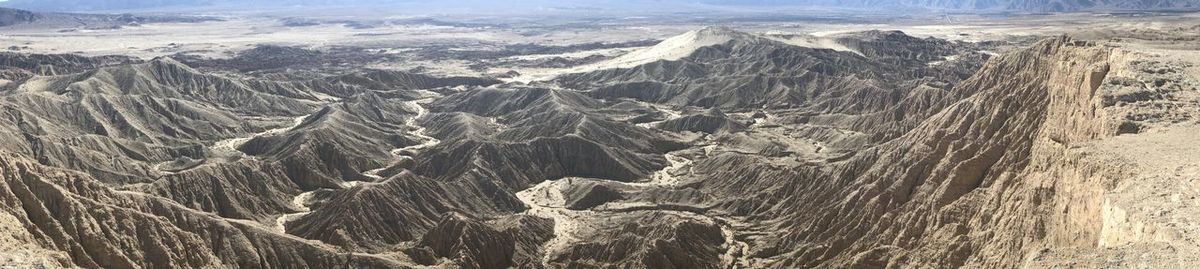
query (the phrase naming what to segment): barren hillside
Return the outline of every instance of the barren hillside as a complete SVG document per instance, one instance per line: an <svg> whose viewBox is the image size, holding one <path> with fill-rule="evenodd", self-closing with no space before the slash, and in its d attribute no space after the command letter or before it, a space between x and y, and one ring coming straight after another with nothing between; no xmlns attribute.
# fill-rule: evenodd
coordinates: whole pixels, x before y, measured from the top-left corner
<svg viewBox="0 0 1200 269"><path fill-rule="evenodd" d="M204 48L227 47L229 51L183 50L196 44L172 44L167 57L101 56L40 51L35 42L0 53L0 268L991 268L1189 268L1198 266L1200 134L1200 56L1190 42L1197 27L1135 20L1126 25L1062 35L1032 35L974 42L895 30L791 31L809 26L749 23L768 32L716 26L684 29L662 39L564 45L503 43L502 36L559 38L543 25L504 32L497 25L375 22L389 32L417 29L450 35L421 47L390 47L392 40L371 40L385 31L351 34L359 46L263 44L235 46L205 39ZM224 21L144 21L157 16L90 15L82 18L119 21L120 27L82 35L99 40L126 33L229 23ZM0 26L41 27L35 20L75 15L0 12ZM1038 1L976 2L1024 11ZM1066 1L1056 4L1122 8L1124 2ZM256 28L225 40L254 40L276 26ZM336 31L367 25L341 21ZM1144 4L1165 7L1189 6L1162 1ZM934 27L912 27L919 31L950 31ZM112 18L142 18L136 24Z"/></svg>

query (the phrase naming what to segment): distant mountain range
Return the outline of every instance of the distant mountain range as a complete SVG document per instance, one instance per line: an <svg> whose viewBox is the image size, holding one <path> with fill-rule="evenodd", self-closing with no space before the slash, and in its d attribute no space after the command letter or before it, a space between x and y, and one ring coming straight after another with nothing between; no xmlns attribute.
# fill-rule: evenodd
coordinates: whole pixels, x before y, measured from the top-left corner
<svg viewBox="0 0 1200 269"><path fill-rule="evenodd" d="M949 10L1006 11L1049 12L1062 12L1096 10L1146 10L1191 9L1200 8L1200 0L714 0L706 2L713 4L732 5L767 5L776 6L783 5L798 6L805 5L812 6L881 9L898 7Z"/></svg>
<svg viewBox="0 0 1200 269"><path fill-rule="evenodd" d="M150 8L172 6L190 6L211 4L211 0L100 0L96 1L82 0L11 0L4 2L0 2L0 6L37 11L88 11Z"/></svg>
<svg viewBox="0 0 1200 269"><path fill-rule="evenodd" d="M215 18L204 16L182 16L158 14L105 14L101 13L91 14L47 12L33 12L19 9L5 8L0 7L0 27L20 27L28 25L36 25L36 27L75 27L101 29L111 28L146 23L183 22L196 22L216 20Z"/></svg>
<svg viewBox="0 0 1200 269"><path fill-rule="evenodd" d="M664 11L676 11L682 7L721 5L754 7L759 6L804 6L867 9L913 8L940 10L984 11L1062 12L1100 10L1171 10L1200 8L1200 0L702 0L698 1L678 0L643 1L623 0L610 0L588 1L573 0L559 1L541 0L509 2L505 1L466 0L458 1L400 0L245 0L241 1L227 0L11 0L0 3L0 7L6 7L38 11L122 11L156 9L220 8L237 7L278 7L363 5L370 6L393 5L416 6L443 9L486 6L492 11L492 6L514 10L523 10L552 8L601 7L614 9L631 8L644 11L647 6L660 7Z"/></svg>
<svg viewBox="0 0 1200 269"><path fill-rule="evenodd" d="M234 6L272 6L276 7L348 5L356 4L371 5L406 3L411 1L379 0L297 0L293 1L275 0L246 0L242 1L230 0L11 0L4 2L0 2L0 6L37 11L120 11L167 8L171 9L186 8L204 8Z"/></svg>
<svg viewBox="0 0 1200 269"><path fill-rule="evenodd" d="M6 26L21 23L31 22L35 20L40 16L32 12L21 10L10 9L4 8L0 8L0 26Z"/></svg>

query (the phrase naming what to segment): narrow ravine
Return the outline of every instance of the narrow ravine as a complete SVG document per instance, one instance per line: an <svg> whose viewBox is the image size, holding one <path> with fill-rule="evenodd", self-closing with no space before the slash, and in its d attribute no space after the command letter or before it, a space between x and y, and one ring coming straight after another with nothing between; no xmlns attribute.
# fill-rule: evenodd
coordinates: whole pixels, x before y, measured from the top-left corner
<svg viewBox="0 0 1200 269"><path fill-rule="evenodd" d="M550 253L564 249L571 243L577 241L575 234L583 224L581 218L598 215L596 211L586 210L570 210L565 207L566 201L562 191L577 180L585 180L576 178L565 178L557 180L548 180L531 187L516 194L517 198L531 208L524 213L554 220L554 237L543 246L544 251L547 255L543 257L543 265L548 265ZM663 186L673 186L681 182L671 173L690 164L691 160L677 156L671 153L664 155L671 164L652 175L650 182L622 183L627 185L644 187Z"/></svg>
<svg viewBox="0 0 1200 269"><path fill-rule="evenodd" d="M564 249L572 243L578 241L576 235L581 227L587 225L579 219L596 214L594 212L570 210L565 208L565 199L562 193L564 184L570 184L572 178L545 181L516 194L517 198L530 207L525 214L554 220L554 237L543 245L544 254L542 264L549 267L550 254Z"/></svg>
<svg viewBox="0 0 1200 269"><path fill-rule="evenodd" d="M637 126L645 128L653 129L658 124L667 121L684 117L681 111L676 110L660 105L650 104L655 108L664 113L668 116L663 120L640 123L636 124Z"/></svg>
<svg viewBox="0 0 1200 269"><path fill-rule="evenodd" d="M419 99L405 102L405 105L412 107L416 111L416 115L409 118L404 123L408 130L412 130L409 134L423 140L420 144L397 148L393 149L389 151L392 156L397 159L406 158L412 158L416 151L434 146L442 142L438 139L427 135L425 128L416 123L417 121L428 114L428 110L421 104L430 102L437 97L428 97L430 98ZM387 166L382 167L362 172L364 176L377 180L383 179L378 173L387 168Z"/></svg>
<svg viewBox="0 0 1200 269"><path fill-rule="evenodd" d="M419 99L405 102L405 105L411 107L417 113L406 120L404 124L412 131L408 134L418 137L426 142L420 144L393 149L389 152L397 158L411 158L411 156L405 154L433 146L441 141L425 134L426 129L417 124L418 120L428 114L428 110L421 104L432 101L435 97L429 98ZM276 223L276 230L280 232L286 233L285 224L310 213L311 209L305 205L315 192L328 189L318 189L312 191L304 192L294 197L292 203L294 207L300 209L300 212L284 214L277 218ZM376 180L383 179L377 174L388 167L386 166L362 172L363 175ZM367 182L353 181L339 183L340 187L344 189L353 188L364 184ZM282 128L269 130L258 135L263 135L286 131L291 128ZM300 124L304 118L301 118L296 121L296 125ZM236 146L246 141L242 141L233 147L236 151ZM238 142L234 141L228 143L233 144Z"/></svg>
<svg viewBox="0 0 1200 269"><path fill-rule="evenodd" d="M674 175L679 170L692 164L694 162L690 159L678 156L678 152L670 152L664 155L664 158L668 161L668 165L662 169L653 173L648 182L633 182L631 183L621 182L621 184L633 186L646 187L672 187L677 186L683 181Z"/></svg>
<svg viewBox="0 0 1200 269"><path fill-rule="evenodd" d="M566 198L563 194L568 187L576 182L596 179L570 178L544 181L516 194L517 198L529 207L525 214L554 220L554 237L543 245L544 255L542 259L543 265L548 267L553 253L561 252L574 243L580 241L579 232L583 229L587 229L590 223L600 223L589 219L605 218L625 214L632 214L638 211L580 210L573 210L566 208ZM735 224L742 222L730 218L707 216L693 212L672 210L646 209L692 219L700 222L720 226L723 238L725 251L721 256L722 268L745 268L751 264L748 255L750 245L737 239ZM645 182L625 182L611 181L624 185L639 188L653 188L658 187L669 188L679 186L683 181L675 175L679 170L692 165L694 161L678 155L682 150L663 154L669 165L651 175L650 180ZM714 145L702 147L706 155L711 153Z"/></svg>
<svg viewBox="0 0 1200 269"><path fill-rule="evenodd" d="M430 147L439 144L441 141L436 138L426 135L426 128L423 127L417 124L418 120L428 114L428 111L422 104L433 100L435 98L426 98L406 102L406 105L413 107L417 113L412 117L405 121L405 125L413 129L413 130L410 134L426 141L425 142L415 145L394 149L391 151L394 156L401 156L405 152L418 150Z"/></svg>
<svg viewBox="0 0 1200 269"><path fill-rule="evenodd" d="M316 193L320 191L331 191L331 189L325 188L320 188L315 190L301 193L294 197L291 203L293 207L299 209L300 212L284 214L277 218L275 224L274 229L279 232L286 233L285 224L308 214L313 210L307 205ZM342 189L346 189L356 187L367 183L366 182L356 181L348 181L338 184Z"/></svg>
<svg viewBox="0 0 1200 269"><path fill-rule="evenodd" d="M286 126L270 129L244 137L231 138L218 141L212 144L209 148L214 156L208 156L208 160L218 160L228 158L232 160L243 158L253 158L253 156L247 155L237 149L250 140L258 137L282 134L299 126L309 117L321 110L318 110L314 113L293 118L291 124ZM299 212L283 214L276 218L274 226L267 226L266 228L282 233L286 234L284 224L289 221L293 220L309 213L312 210L306 206L307 203L318 190L303 192L294 197L291 203L294 208L299 209ZM165 162L152 166L157 170L166 175L179 173L178 172L164 171L160 168L169 162ZM325 95L321 100L333 102L337 100L337 98Z"/></svg>
<svg viewBox="0 0 1200 269"><path fill-rule="evenodd" d="M410 107L417 113L406 120L404 124L409 128L406 129L412 130L409 134L426 141L420 144L393 149L389 152L397 158L409 158L413 157L406 154L438 144L441 141L425 134L426 129L417 124L418 120L428 114L428 110L421 104L433 101L436 97L431 97L404 102L405 105ZM310 213L312 208L307 207L308 200L311 199L315 192L328 189L318 189L312 191L304 192L294 197L292 203L294 207L300 210L300 212L284 214L277 218L276 222L275 229L280 232L286 233L285 224ZM268 130L257 135L268 135L283 132L293 128L303 122L304 116L296 120L296 124L293 127ZM378 180L383 178L377 174L386 168L386 166L362 172L362 174L373 179ZM348 181L338 184L343 189L353 188L366 183L358 181ZM243 143L251 138L244 138L246 141L222 141L228 144L234 150Z"/></svg>
<svg viewBox="0 0 1200 269"><path fill-rule="evenodd" d="M720 221L716 222L721 226L721 230L725 241L726 252L721 255L722 268L752 268L753 266L750 255L749 257L750 246L747 242L739 241L736 237L736 231L733 227L734 221L728 218L722 217L709 217Z"/></svg>
<svg viewBox="0 0 1200 269"><path fill-rule="evenodd" d="M312 209L307 206L308 200L310 200L316 192L322 190L320 189L312 191L304 192L294 197L291 203L293 207L300 209L300 211L296 213L292 213L284 214L277 218L275 228L275 230L281 233L286 233L285 224L310 213Z"/></svg>
<svg viewBox="0 0 1200 269"><path fill-rule="evenodd" d="M297 127L303 123L303 121L313 114L300 116L293 119L293 124L283 127L271 129L244 137L232 138L219 141L214 143L210 148L213 152L220 153L231 153L240 156L246 156L237 149L242 145L256 137L280 134Z"/></svg>
<svg viewBox="0 0 1200 269"><path fill-rule="evenodd" d="M297 127L303 123L312 114L307 115L294 118L292 124L288 126L267 130L247 137L227 139L214 143L211 149L215 152L222 152L235 154L238 156L248 156L237 150L240 146L256 137L281 134ZM286 233L284 225L287 221L290 221L309 213L312 210L306 206L308 200L312 197L316 190L313 191L303 192L294 197L291 203L293 207L299 209L301 212L283 214L276 219L275 223L274 230L281 233Z"/></svg>
<svg viewBox="0 0 1200 269"><path fill-rule="evenodd" d="M267 135L273 135L282 133L297 127L308 117L313 114L310 114L293 118L291 125L267 130L259 133L252 134L248 136L225 139L213 143L209 148L212 155L206 157L202 161L205 163L214 161L229 160L234 160L245 157L250 157L238 150L239 147L254 138ZM174 160L154 164L151 168L163 175L172 175L201 166L203 163L198 164L187 168L176 171L171 171L163 167L170 165Z"/></svg>

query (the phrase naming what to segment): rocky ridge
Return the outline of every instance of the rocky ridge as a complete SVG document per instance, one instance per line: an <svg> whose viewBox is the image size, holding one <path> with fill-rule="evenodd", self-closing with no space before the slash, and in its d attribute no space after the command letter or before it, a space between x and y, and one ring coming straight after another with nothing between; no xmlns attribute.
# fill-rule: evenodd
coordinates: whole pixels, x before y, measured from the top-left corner
<svg viewBox="0 0 1200 269"><path fill-rule="evenodd" d="M1134 161L1126 149L1146 140L1185 144L1195 88L1189 69L1109 45L1057 36L995 57L978 52L986 45L917 38L898 32L871 31L838 36L836 42L850 50L807 47L724 28L696 30L630 57L671 48L688 48L681 54L562 75L552 80L527 84L466 77L439 77L396 71L366 70L306 79L211 74L168 57L142 62L64 56L24 55L9 57L23 73L0 87L5 153L0 156L2 231L0 261L16 266L131 268L144 267L292 267L641 268L860 268L1052 266L1070 260L1103 264L1105 258L1143 251L1165 257L1188 250L1191 227L1170 219L1186 217L1191 208L1183 205L1164 214L1148 209L1146 195L1186 201L1190 188L1149 188L1130 179L1169 183L1186 178L1157 170L1191 171L1186 162ZM1186 160L1186 148L1172 151Z"/></svg>

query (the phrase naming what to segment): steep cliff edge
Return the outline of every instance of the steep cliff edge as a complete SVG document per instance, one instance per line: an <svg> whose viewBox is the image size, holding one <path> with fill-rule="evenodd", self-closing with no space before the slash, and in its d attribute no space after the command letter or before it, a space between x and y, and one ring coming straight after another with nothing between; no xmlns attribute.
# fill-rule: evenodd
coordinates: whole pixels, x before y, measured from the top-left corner
<svg viewBox="0 0 1200 269"><path fill-rule="evenodd" d="M775 178L758 178L755 186L713 186L746 198L734 200L728 206L736 211L778 214L771 224L789 233L781 240L760 239L756 256L786 256L769 265L787 267L855 267L872 265L886 267L1011 266L1020 262L1029 251L1045 247L1094 247L1100 236L1102 195L1123 173L1114 167L1091 161L1068 150L1075 145L1115 134L1118 127L1104 114L1103 97L1098 91L1110 69L1112 49L1062 37L1046 40L1024 50L992 59L973 76L952 89L970 96L923 121L913 130L896 139L858 153L855 157L816 169L793 169ZM716 166L708 178L729 177L748 169ZM755 189L776 189L768 192L748 193Z"/></svg>
<svg viewBox="0 0 1200 269"><path fill-rule="evenodd" d="M1097 223L1091 223L1092 227L1099 226L1094 245L1074 248L1044 248L1028 254L1022 265L1030 267L1049 267L1126 268L1134 266L1156 268L1190 268L1200 265L1200 260L1191 254L1200 251L1200 228L1194 221L1200 214L1200 202L1196 199L1200 193L1200 170L1196 167L1200 159L1200 140L1196 104L1200 97L1196 59L1190 51L1168 50L1136 51L1137 45L1128 45L1134 49L1117 51L1113 70L1100 88L1104 96L1103 106L1109 122L1118 123L1115 136L1080 144L1068 151L1092 161L1087 165L1110 167L1122 177L1094 199L1101 201Z"/></svg>

